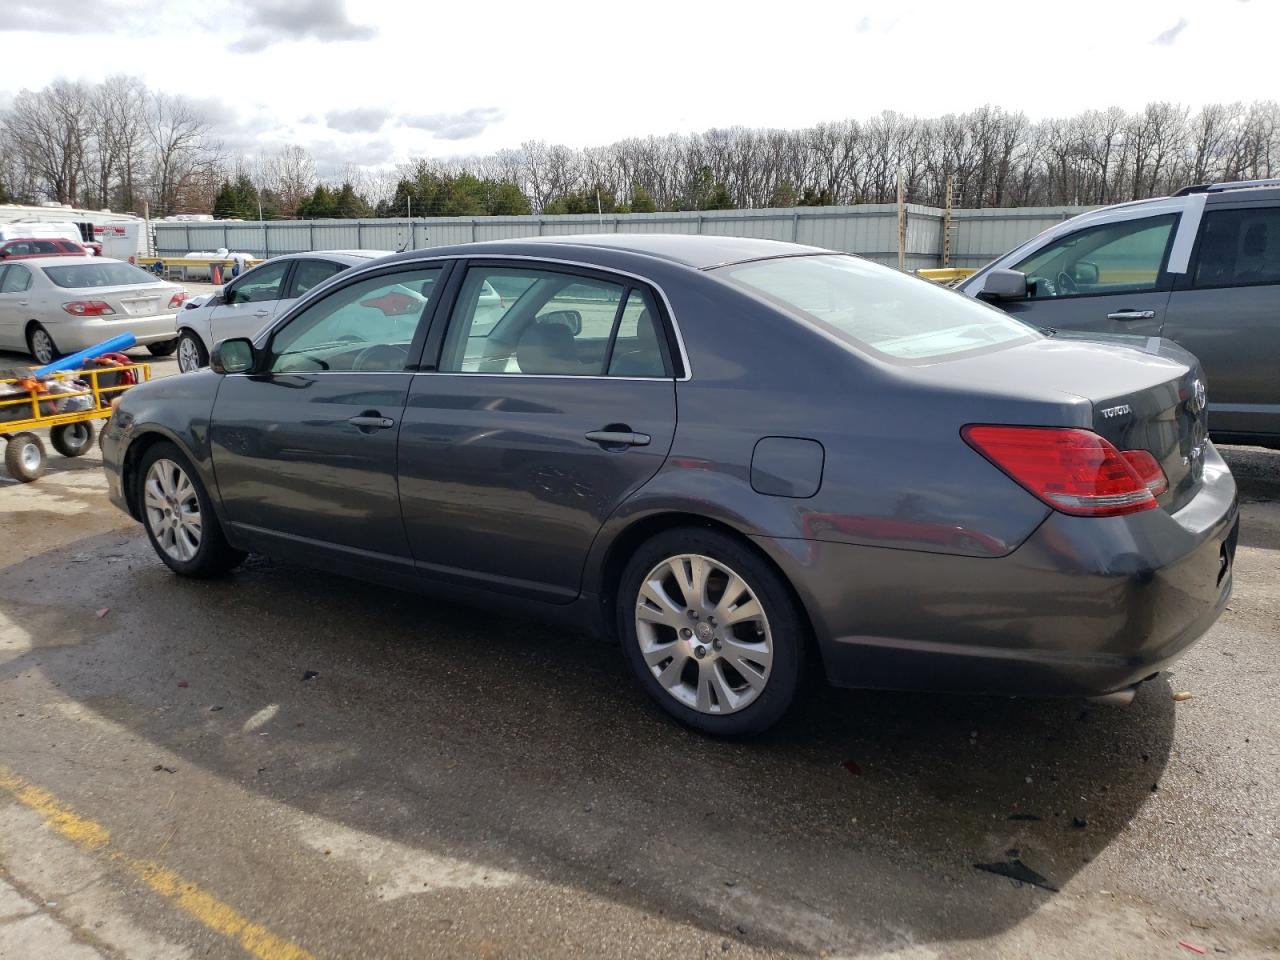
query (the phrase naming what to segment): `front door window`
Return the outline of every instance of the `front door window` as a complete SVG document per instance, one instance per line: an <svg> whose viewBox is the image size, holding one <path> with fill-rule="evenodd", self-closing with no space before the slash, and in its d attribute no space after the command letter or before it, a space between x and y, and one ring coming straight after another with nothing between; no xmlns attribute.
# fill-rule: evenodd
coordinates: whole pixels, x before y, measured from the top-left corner
<svg viewBox="0 0 1280 960"><path fill-rule="evenodd" d="M1030 299L1047 299L1156 291L1164 282L1164 266L1178 216L1169 214L1160 216L1105 224L1081 230L1053 241L1013 267L1027 275Z"/></svg>

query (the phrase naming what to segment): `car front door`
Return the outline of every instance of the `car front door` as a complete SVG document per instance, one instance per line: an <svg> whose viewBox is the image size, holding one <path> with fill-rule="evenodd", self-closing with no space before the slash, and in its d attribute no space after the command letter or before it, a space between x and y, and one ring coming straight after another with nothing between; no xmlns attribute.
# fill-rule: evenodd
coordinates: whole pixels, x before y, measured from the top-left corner
<svg viewBox="0 0 1280 960"><path fill-rule="evenodd" d="M400 437L399 480L406 529L419 572L430 578L566 604L579 594L585 557L604 520L659 469L671 446L676 422L675 378L680 372L653 289L629 277L508 261L474 262L452 282L457 292L439 351L428 347L423 366L435 366L414 376Z"/></svg>
<svg viewBox="0 0 1280 960"><path fill-rule="evenodd" d="M1101 333L1159 336L1165 315L1172 280L1165 268L1179 217L1178 213L1094 225L1052 240L1012 267L1028 275L1028 296L1023 300L1001 301L997 304L1011 314L1043 328Z"/></svg>
<svg viewBox="0 0 1280 960"><path fill-rule="evenodd" d="M396 485L396 443L412 375L408 370L421 351L442 267L417 265L386 270L337 287L285 319L283 325L261 340L253 373L226 375L218 391L210 429L213 463L226 519L241 539L268 545L272 552L294 553L311 558L335 557L413 574Z"/></svg>
<svg viewBox="0 0 1280 960"><path fill-rule="evenodd" d="M1280 436L1280 204L1228 203L1207 205L1189 272L1180 280L1171 298L1163 334L1199 357L1208 380L1209 426L1211 433Z"/></svg>
<svg viewBox="0 0 1280 960"><path fill-rule="evenodd" d="M238 337L251 338L271 322L276 314L277 305L283 294L293 260L280 260L263 264L245 274L224 288L221 300L210 312L210 347L222 340Z"/></svg>

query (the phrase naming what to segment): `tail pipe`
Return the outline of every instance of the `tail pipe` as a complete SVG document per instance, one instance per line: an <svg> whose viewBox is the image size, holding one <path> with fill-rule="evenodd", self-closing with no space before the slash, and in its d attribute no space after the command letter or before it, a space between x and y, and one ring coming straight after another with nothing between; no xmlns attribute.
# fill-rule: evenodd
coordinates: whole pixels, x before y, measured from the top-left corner
<svg viewBox="0 0 1280 960"><path fill-rule="evenodd" d="M1133 702L1137 691L1137 685L1136 684L1102 695L1086 698L1092 703L1118 707L1127 707Z"/></svg>

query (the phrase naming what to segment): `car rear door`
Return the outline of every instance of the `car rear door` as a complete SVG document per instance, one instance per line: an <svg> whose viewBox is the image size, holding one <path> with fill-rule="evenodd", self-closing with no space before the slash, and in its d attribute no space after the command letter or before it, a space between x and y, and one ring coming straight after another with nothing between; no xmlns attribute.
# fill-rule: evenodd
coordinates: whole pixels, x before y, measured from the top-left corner
<svg viewBox="0 0 1280 960"><path fill-rule="evenodd" d="M242 540L268 544L274 552L296 552L306 558L332 557L414 575L396 487L396 443L411 378L410 359L419 355L434 302L431 295L443 266L399 265L336 287L283 320L283 325L258 339L260 360L252 374L226 375L219 388L210 424L213 465L226 518Z"/></svg>
<svg viewBox="0 0 1280 960"><path fill-rule="evenodd" d="M222 340L238 337L252 338L273 320L294 262L291 258L264 263L224 287L222 301L210 311L210 347Z"/></svg>
<svg viewBox="0 0 1280 960"><path fill-rule="evenodd" d="M30 295L31 274L27 267L14 263L0 265L0 347L12 350L26 350L25 333L26 322L31 318Z"/></svg>
<svg viewBox="0 0 1280 960"><path fill-rule="evenodd" d="M1204 212L1189 272L1181 278L1171 297L1164 335L1198 356L1206 374L1210 431L1218 435L1280 435L1280 200L1265 203L1232 201L1227 193L1221 202L1214 196Z"/></svg>
<svg viewBox="0 0 1280 960"><path fill-rule="evenodd" d="M1027 274L1029 291L1027 299L998 302L1002 309L1041 328L1149 336L1160 335L1173 279L1166 268L1180 215L1168 214L1096 224L1052 240L1011 267Z"/></svg>
<svg viewBox="0 0 1280 960"><path fill-rule="evenodd" d="M321 258L306 258L295 258L293 270L289 277L281 299L275 303L275 314L280 315L308 291L336 274L348 269L348 265Z"/></svg>
<svg viewBox="0 0 1280 960"><path fill-rule="evenodd" d="M578 595L587 551L605 519L660 468L671 446L676 422L675 379L682 371L665 332L667 322L653 288L628 276L535 262L495 260L455 267L447 329L443 329L443 306L423 360L424 370L413 377L400 438L398 463L401 501L410 546L420 574L437 580L502 591L554 602L569 602ZM493 292L502 300L496 317Z"/></svg>

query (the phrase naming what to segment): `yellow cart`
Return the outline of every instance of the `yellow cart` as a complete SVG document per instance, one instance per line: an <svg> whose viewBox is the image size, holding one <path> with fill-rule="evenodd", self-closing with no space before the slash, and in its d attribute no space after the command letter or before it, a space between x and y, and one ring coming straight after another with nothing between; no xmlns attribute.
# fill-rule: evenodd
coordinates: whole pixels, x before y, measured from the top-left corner
<svg viewBox="0 0 1280 960"><path fill-rule="evenodd" d="M136 384L152 379L149 363L132 363L61 372L44 381L25 378L0 379L0 437L6 441L4 461L9 476L22 482L33 482L44 473L47 459L44 443L32 430L48 428L53 448L63 456L76 457L85 453L93 443L95 433L93 421L110 418L112 400ZM88 387L67 390L75 381L82 381ZM61 385L51 390L53 382Z"/></svg>

